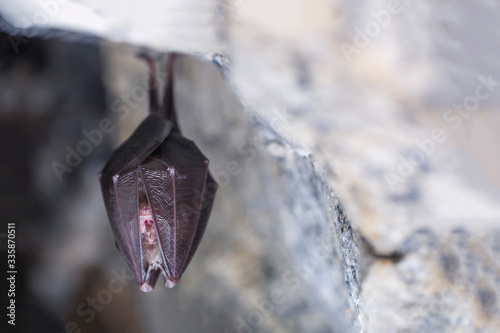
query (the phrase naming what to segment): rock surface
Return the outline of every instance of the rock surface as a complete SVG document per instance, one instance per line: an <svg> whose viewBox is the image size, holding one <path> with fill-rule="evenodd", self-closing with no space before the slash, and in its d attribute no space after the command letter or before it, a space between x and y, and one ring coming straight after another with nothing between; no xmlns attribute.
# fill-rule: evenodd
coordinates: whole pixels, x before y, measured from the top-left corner
<svg viewBox="0 0 500 333"><path fill-rule="evenodd" d="M211 160L211 171L221 186L203 243L177 290L158 290L151 296L136 295L143 331L159 332L168 327L177 332L207 331L248 332L500 332L500 248L500 164L499 105L498 6L490 1L445 3L429 1L365 1L355 4L342 1L226 1L189 3L166 1L159 7L148 2L128 2L119 12L113 0L105 5L90 0L59 5L60 10L47 23L46 28L69 28L96 34L111 41L148 46L160 51L180 51L193 55L182 60L176 67L176 93L181 126ZM107 67L106 82L112 100L131 93L145 76L144 66L134 58L134 48L103 41L102 55ZM114 115L119 132L115 142L120 143L146 114L144 100L140 100L123 121ZM23 29L21 18L29 14L21 8L1 6L2 17ZM89 17L68 20L75 5L86 7ZM99 219L106 221L102 207Z"/></svg>

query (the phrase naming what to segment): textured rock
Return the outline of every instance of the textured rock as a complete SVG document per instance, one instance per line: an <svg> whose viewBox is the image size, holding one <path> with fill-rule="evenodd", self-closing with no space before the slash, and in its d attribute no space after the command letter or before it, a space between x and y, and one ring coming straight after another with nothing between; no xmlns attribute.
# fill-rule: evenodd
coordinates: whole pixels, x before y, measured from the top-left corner
<svg viewBox="0 0 500 333"><path fill-rule="evenodd" d="M90 0L84 4L93 20L75 18L72 27L107 39L152 47L160 51L179 50L193 55L177 65L177 94L181 126L211 160L211 169L221 187L205 239L178 289L158 291L149 298L137 295L145 331L159 331L168 326L174 331L281 332L495 332L499 331L500 227L500 158L497 109L500 97L497 24L500 14L497 6L484 0L476 3L396 2L370 1L356 4L340 1L241 1L190 3L168 1L157 7L151 4L130 2L117 14L114 1L101 6ZM113 100L131 92L145 76L144 66L133 58L134 48L103 43L103 58L107 64L106 82ZM118 120L117 143L127 136L145 113L144 100L124 120ZM46 26L50 28L63 28L68 16L62 8ZM19 13L5 7L0 11L10 23L22 27Z"/></svg>

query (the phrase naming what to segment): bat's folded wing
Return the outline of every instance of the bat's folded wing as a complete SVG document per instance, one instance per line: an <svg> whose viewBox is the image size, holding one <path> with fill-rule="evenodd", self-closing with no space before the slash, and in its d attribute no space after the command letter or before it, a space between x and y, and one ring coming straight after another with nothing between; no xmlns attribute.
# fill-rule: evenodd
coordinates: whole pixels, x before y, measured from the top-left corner
<svg viewBox="0 0 500 333"><path fill-rule="evenodd" d="M201 240L208 218L217 186L208 171L209 161L199 150L193 142L183 137L177 132L173 132L153 153L141 166L141 171L150 205L157 228L160 248L164 257L164 268L168 276L167 286L171 287L177 283L192 257Z"/></svg>
<svg viewBox="0 0 500 333"><path fill-rule="evenodd" d="M134 272L138 281L144 278L144 271L141 251L138 208L139 199L138 180L139 165L160 145L171 132L172 125L169 121L154 115L149 115L141 124L129 139L124 142L112 155L99 176L104 200L118 248L124 255L129 266Z"/></svg>
<svg viewBox="0 0 500 333"><path fill-rule="evenodd" d="M137 167L165 140L172 130L173 124L169 121L157 115L149 115L139 126L129 138L113 152L108 162L100 174L100 178L104 177L109 178L122 172Z"/></svg>

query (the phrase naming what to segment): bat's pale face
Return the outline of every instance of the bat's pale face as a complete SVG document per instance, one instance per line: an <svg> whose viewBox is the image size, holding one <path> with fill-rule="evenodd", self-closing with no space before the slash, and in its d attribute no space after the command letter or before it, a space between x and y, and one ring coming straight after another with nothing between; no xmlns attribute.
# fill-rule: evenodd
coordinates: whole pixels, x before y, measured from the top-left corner
<svg viewBox="0 0 500 333"><path fill-rule="evenodd" d="M154 246L152 245L158 246L157 236L154 221L153 223L153 218L151 210L147 203L140 203L139 218L141 236L143 241L143 245Z"/></svg>
<svg viewBox="0 0 500 333"><path fill-rule="evenodd" d="M139 224L140 228L144 270L146 272L146 276L158 276L158 271L162 272L165 280L169 280L162 268L162 263L161 252L159 246L156 229L151 210L147 203L144 202L140 204L139 215ZM152 291L154 287L155 281L150 282L148 278L140 287L142 291L147 292Z"/></svg>

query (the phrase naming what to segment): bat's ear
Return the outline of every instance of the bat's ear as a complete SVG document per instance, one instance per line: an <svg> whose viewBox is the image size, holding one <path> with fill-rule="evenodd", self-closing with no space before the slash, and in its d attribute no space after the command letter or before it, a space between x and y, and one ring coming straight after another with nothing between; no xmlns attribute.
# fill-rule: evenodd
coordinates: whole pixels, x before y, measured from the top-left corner
<svg viewBox="0 0 500 333"><path fill-rule="evenodd" d="M117 242L115 240L115 245L117 249L121 252L120 248L119 247Z"/></svg>

